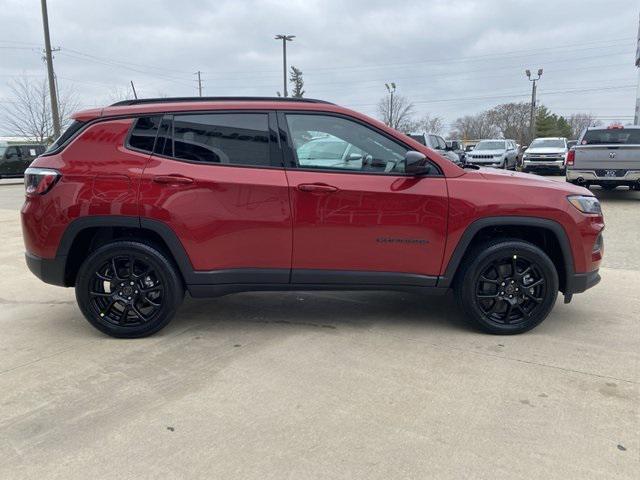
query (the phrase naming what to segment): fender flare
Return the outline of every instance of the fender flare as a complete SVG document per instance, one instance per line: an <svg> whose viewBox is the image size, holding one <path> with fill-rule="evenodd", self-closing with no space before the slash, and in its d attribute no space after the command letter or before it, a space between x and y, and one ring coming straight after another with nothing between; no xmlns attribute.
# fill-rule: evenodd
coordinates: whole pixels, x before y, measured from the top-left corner
<svg viewBox="0 0 640 480"><path fill-rule="evenodd" d="M510 216L498 216L494 217L485 217L477 220L468 225L449 260L447 267L443 275L439 277L438 287L448 288L452 286L453 280L463 258L476 234L481 230L488 227L511 226L535 227L544 229L553 233L559 244L563 258L567 281L573 277L575 271L574 264L573 255L567 233L560 223L549 219L534 217Z"/></svg>
<svg viewBox="0 0 640 480"><path fill-rule="evenodd" d="M175 233L169 226L161 221L131 216L109 215L105 216L88 216L77 218L70 223L63 234L55 258L66 260L75 239L83 231L91 228L110 227L123 227L127 228L153 231L163 240L170 252L187 284L194 280L194 269L184 247Z"/></svg>

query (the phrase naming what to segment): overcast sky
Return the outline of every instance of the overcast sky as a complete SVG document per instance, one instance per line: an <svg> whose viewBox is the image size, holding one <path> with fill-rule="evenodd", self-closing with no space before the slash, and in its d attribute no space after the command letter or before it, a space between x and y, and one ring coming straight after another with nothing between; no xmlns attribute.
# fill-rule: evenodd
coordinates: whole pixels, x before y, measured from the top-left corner
<svg viewBox="0 0 640 480"><path fill-rule="evenodd" d="M634 64L640 2L633 0L582 1L558 0L420 0L301 0L158 0L48 0L52 45L60 48L54 60L60 88L76 92L82 107L102 106L126 92L132 79L140 97L197 95L196 70L202 70L204 95L273 95L282 88L281 43L272 38L280 32L297 36L288 46L288 62L304 71L306 96L329 100L375 116L377 101L386 93L384 82L396 82L398 92L413 100L418 114L440 115L449 123L461 115L475 113L499 103L529 100L530 87L523 70L545 68L538 92L540 101L556 113L591 112L607 123L613 120L631 121L634 110L638 72ZM46 73L41 51L43 42L40 0L0 0L0 109L12 100L8 85L15 77L42 78ZM0 134L8 133L0 124Z"/></svg>

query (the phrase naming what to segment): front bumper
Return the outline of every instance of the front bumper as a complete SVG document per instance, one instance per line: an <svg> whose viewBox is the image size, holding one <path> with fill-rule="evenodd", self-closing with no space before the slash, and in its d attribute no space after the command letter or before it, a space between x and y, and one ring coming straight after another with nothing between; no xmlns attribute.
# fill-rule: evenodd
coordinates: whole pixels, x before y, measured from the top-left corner
<svg viewBox="0 0 640 480"><path fill-rule="evenodd" d="M574 273L567 277L564 292L565 295L572 295L577 293L581 293L596 285L600 282L601 278L599 274L599 268L593 271L585 273Z"/></svg>
<svg viewBox="0 0 640 480"><path fill-rule="evenodd" d="M475 165L479 167L490 167L495 168L497 167L502 168L504 165L504 159L499 159L494 161L480 160L475 160L472 158L467 157L466 164Z"/></svg>
<svg viewBox="0 0 640 480"><path fill-rule="evenodd" d="M26 262L29 269L34 275L46 283L58 286L67 286L65 282L65 273L66 257L57 257L53 259L45 259L26 252L25 255Z"/></svg>
<svg viewBox="0 0 640 480"><path fill-rule="evenodd" d="M565 168L564 159L560 160L535 160L523 159L522 165L524 170L556 170L560 171Z"/></svg>

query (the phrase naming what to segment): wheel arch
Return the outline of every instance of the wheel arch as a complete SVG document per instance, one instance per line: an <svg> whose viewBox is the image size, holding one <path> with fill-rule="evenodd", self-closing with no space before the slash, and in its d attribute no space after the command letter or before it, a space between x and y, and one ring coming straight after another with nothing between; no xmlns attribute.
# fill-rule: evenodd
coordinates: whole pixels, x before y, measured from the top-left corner
<svg viewBox="0 0 640 480"><path fill-rule="evenodd" d="M161 221L124 216L93 216L78 218L69 224L62 237L57 252L56 257L64 262L64 286L74 286L77 273L82 262L88 253L109 242L122 239L139 240L150 243L165 253L178 269L184 282L189 283L193 274L193 268L185 249L177 236L170 227Z"/></svg>
<svg viewBox="0 0 640 480"><path fill-rule="evenodd" d="M511 238L516 237L534 244L542 248L550 257L557 269L560 281L560 290L565 291L567 284L575 273L573 256L568 236L561 224L553 220L535 217L501 216L503 217L487 217L476 220L467 227L457 244L450 258L444 273L439 279L438 287L448 288L452 286L463 260L468 253L478 242L502 236Z"/></svg>

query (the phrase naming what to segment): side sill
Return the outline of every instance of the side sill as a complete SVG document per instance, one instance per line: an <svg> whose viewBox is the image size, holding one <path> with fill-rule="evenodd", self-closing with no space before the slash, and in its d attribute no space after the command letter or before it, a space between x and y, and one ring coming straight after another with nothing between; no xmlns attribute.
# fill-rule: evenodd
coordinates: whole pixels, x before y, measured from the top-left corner
<svg viewBox="0 0 640 480"><path fill-rule="evenodd" d="M200 298L217 297L240 292L263 291L398 291L423 295L440 296L445 295L450 289L432 286L428 287L423 286L401 285L361 284L313 284L309 283L303 284L299 284L281 283L281 284L268 283L266 284L248 284L186 285L191 297Z"/></svg>

